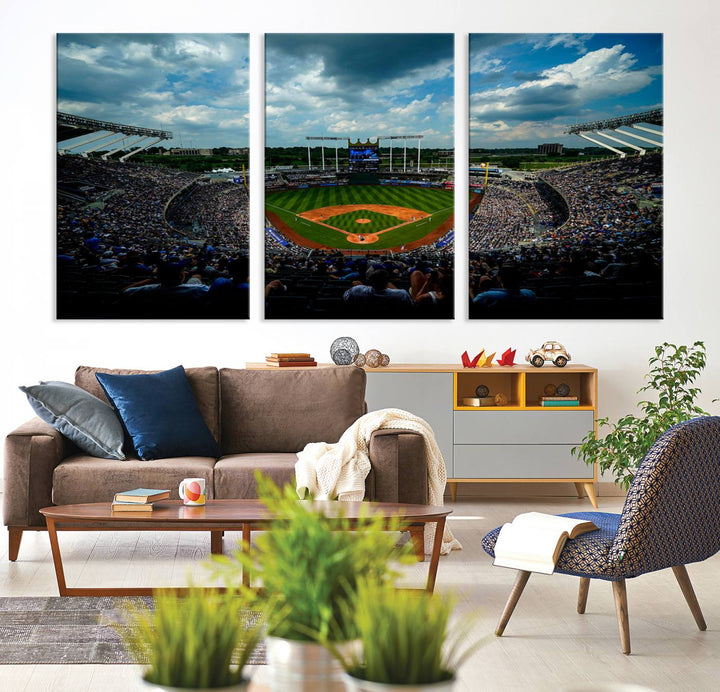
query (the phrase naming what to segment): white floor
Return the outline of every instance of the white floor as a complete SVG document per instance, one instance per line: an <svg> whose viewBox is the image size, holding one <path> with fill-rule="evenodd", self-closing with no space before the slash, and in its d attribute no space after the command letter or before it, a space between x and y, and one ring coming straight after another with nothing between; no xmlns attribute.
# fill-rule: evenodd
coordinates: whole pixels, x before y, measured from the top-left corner
<svg viewBox="0 0 720 692"><path fill-rule="evenodd" d="M628 594L632 656L621 654L610 583L593 580L585 616L576 613L578 579L560 575L533 575L502 638L493 637L493 631L514 580L514 571L493 567L480 546L481 537L490 529L524 511L535 510L556 513L591 509L587 500L542 497L513 500L458 500L450 526L465 548L441 559L437 590L456 592L459 601L458 612L474 611L480 615L478 630L487 642L461 670L456 692L529 691L565 692L595 689L594 684L633 683L660 692L720 691L720 555L687 568L708 624L707 632L699 632L670 569L628 581ZM203 534L137 533L72 533L60 535L68 585L183 585L189 572L202 581L203 571L198 562L209 552L209 537ZM142 689L136 666L100 665L26 665L0 667L0 692L51 690L125 692ZM29 596L58 595L46 532L24 534L18 562L7 561L7 532L3 527L0 531L0 596ZM427 564L410 567L405 581L421 586ZM620 498L600 498L600 510L619 512L623 503ZM255 682L264 681L265 667L255 670Z"/></svg>

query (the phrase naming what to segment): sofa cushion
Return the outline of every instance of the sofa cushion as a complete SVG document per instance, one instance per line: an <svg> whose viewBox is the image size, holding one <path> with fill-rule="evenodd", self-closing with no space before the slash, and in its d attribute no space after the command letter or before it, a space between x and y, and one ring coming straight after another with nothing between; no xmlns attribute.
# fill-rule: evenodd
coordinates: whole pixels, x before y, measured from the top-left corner
<svg viewBox="0 0 720 692"><path fill-rule="evenodd" d="M96 377L116 409L141 459L152 460L180 456L220 456L219 446L202 417L182 365L170 370L152 374L118 375L97 372Z"/></svg>
<svg viewBox="0 0 720 692"><path fill-rule="evenodd" d="M216 367L200 367L196 368L186 368L185 373L203 418L216 440L220 439L218 372ZM117 375L150 374L160 372L156 370L114 369L85 366L79 366L75 373L75 384L105 402L110 403L103 390L96 378L96 373L107 373Z"/></svg>
<svg viewBox="0 0 720 692"><path fill-rule="evenodd" d="M268 476L279 486L294 482L294 473L297 457L296 453L250 453L223 457L216 462L214 469L214 483L215 497L219 499L253 499L257 497L256 481L254 475L256 470L260 470L263 474Z"/></svg>
<svg viewBox="0 0 720 692"><path fill-rule="evenodd" d="M298 452L309 442L337 442L344 431L365 412L365 371L354 366L296 370L283 370L221 369L219 373L221 404L222 451L224 455L257 452Z"/></svg>
<svg viewBox="0 0 720 692"><path fill-rule="evenodd" d="M76 444L83 451L94 456L119 460L125 459L123 451L124 433L122 425L114 410L108 404L81 388L66 382L49 381L27 387L19 387L26 395L31 406L38 416Z"/></svg>
<svg viewBox="0 0 720 692"><path fill-rule="evenodd" d="M75 455L67 458L53 470L53 503L58 504L68 504L111 501L115 493L139 487L166 489L171 491L170 499L178 499L178 486L183 479L189 477L203 477L206 481L206 496L212 499L214 458L192 457L181 457L158 460L151 463L137 459L127 459L123 461L112 461L84 455Z"/></svg>

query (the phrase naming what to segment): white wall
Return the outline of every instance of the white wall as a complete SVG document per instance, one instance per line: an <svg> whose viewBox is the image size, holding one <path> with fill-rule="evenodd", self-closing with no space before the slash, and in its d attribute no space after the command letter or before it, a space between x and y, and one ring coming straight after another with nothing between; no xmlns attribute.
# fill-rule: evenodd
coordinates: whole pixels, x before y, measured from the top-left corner
<svg viewBox="0 0 720 692"><path fill-rule="evenodd" d="M653 345L666 340L682 343L705 340L710 363L702 382L705 406L720 393L720 323L718 309L720 264L718 106L720 43L717 29L720 13L713 0L691 0L681 3L616 0L585 2L577 0L480 2L476 0L425 1L299 2L292 0L216 2L127 0L121 3L4 0L0 5L0 78L1 118L0 216L2 220L3 294L2 302L3 354L0 376L0 429L6 432L32 413L16 386L44 379L72 379L76 364L147 368L212 364L237 368L272 351L307 350L327 361L329 345L337 335L354 335L363 350L376 346L397 362L458 362L462 350L518 348L518 354L548 338L562 341L576 360L600 368L600 414L616 417L628 411L634 404ZM263 322L260 292L255 291L249 322L167 322L55 321L54 316L54 232L55 33L155 31L247 32L251 33L252 181L251 237L255 258L252 269L253 287L262 284L262 38L264 32L335 31L453 31L459 48L456 140L459 181L466 155L467 32L663 32L665 36L666 199L665 206L665 319L658 321L517 321L469 322L464 299L458 301L455 320L445 323ZM467 246L461 213L457 220L457 294L464 297L467 271Z"/></svg>

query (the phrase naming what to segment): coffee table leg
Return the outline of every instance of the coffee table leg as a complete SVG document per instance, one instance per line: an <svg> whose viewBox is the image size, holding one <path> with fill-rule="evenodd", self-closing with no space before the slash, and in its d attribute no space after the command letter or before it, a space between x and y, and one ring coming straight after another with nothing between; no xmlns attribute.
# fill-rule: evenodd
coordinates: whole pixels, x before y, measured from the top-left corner
<svg viewBox="0 0 720 692"><path fill-rule="evenodd" d="M68 595L57 534L55 523L55 519L46 518L46 521L53 559L59 591L59 595L64 597Z"/></svg>
<svg viewBox="0 0 720 692"><path fill-rule="evenodd" d="M210 531L211 539L211 554L218 554L218 555L223 553L223 539L224 531Z"/></svg>
<svg viewBox="0 0 720 692"><path fill-rule="evenodd" d="M444 531L444 527L446 522L446 517L437 518L436 524L435 533L426 588L429 593L433 593L436 580L437 573Z"/></svg>

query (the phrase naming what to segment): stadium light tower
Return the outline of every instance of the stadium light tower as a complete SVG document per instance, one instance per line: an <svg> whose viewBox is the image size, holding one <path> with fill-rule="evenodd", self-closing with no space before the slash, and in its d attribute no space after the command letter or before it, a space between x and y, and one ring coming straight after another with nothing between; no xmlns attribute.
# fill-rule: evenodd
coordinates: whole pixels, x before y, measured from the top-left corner
<svg viewBox="0 0 720 692"><path fill-rule="evenodd" d="M403 154L403 172L407 172L407 140L418 139L418 149L417 172L420 173L420 153L421 139L425 136L421 135L396 135L394 136L378 136L378 141L383 140L390 140L390 172L392 172L392 141L401 139L404 141Z"/></svg>
<svg viewBox="0 0 720 692"><path fill-rule="evenodd" d="M662 140L663 134L662 130L648 128L647 124L662 127L663 123L663 108L655 110L581 124L577 124L566 129L565 134L575 134L600 146L608 149L624 157L624 153L604 142L592 138L585 133L591 132L596 135L616 142L628 148L636 150L640 156L645 155L646 149L627 141L628 137L648 143L655 147L662 148L664 143L620 128L627 127L649 133ZM611 130L615 136L602 132L602 130Z"/></svg>
<svg viewBox="0 0 720 692"><path fill-rule="evenodd" d="M322 169L324 172L325 168L324 141L328 140L336 142L335 147L335 169L337 173L339 171L338 152L339 145L337 142L342 141L346 141L347 137L312 136L307 136L305 139L309 141L313 140L317 140L321 141L321 151ZM308 153L308 171L311 167L311 154L310 152L311 148L310 144L307 145Z"/></svg>

